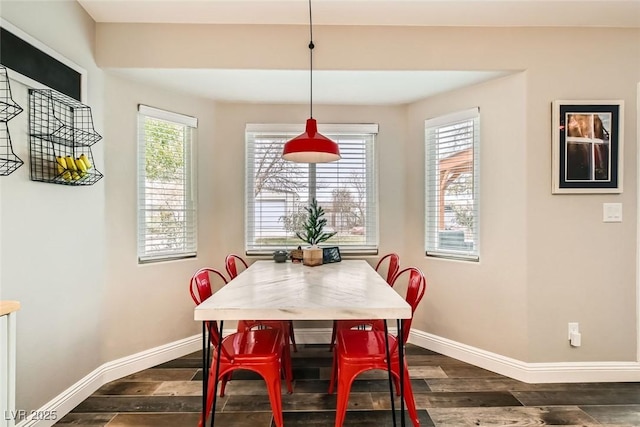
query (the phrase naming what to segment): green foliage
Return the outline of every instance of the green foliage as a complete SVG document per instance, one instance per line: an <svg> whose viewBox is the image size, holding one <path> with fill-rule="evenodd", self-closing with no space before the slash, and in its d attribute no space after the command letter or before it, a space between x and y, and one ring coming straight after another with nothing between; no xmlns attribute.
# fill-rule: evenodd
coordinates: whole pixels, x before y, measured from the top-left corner
<svg viewBox="0 0 640 427"><path fill-rule="evenodd" d="M305 208L307 215L307 219L303 225L304 231L302 232L295 232L297 237L302 240L313 246L325 241L334 236L337 232L327 233L323 231L327 221L324 217L324 211L322 207L318 205L317 200L314 198L309 206Z"/></svg>
<svg viewBox="0 0 640 427"><path fill-rule="evenodd" d="M144 124L146 140L145 143L145 170L147 179L153 181L170 181L179 179L184 169L184 139L183 128L161 120L151 119L147 119Z"/></svg>
<svg viewBox="0 0 640 427"><path fill-rule="evenodd" d="M284 227L287 232L291 233L295 233L299 231L303 230L305 221L306 221L308 215L305 211L306 208L296 202L295 206L293 211L287 215L283 216L279 218L282 222Z"/></svg>
<svg viewBox="0 0 640 427"><path fill-rule="evenodd" d="M452 210L455 212L456 222L459 226L466 228L471 232L475 226L473 206L472 204L473 196L473 178L471 174L467 173L462 173L459 177L447 186L446 191L447 196L454 196L457 200L451 204Z"/></svg>
<svg viewBox="0 0 640 427"><path fill-rule="evenodd" d="M185 127L164 121L147 117L144 122L145 144L145 168L147 197L151 197L154 209L149 211L146 221L148 239L154 241L152 249L160 251L173 250L178 250L185 245L184 230L186 220L177 214L184 206L184 196L179 188L184 180L185 166Z"/></svg>
<svg viewBox="0 0 640 427"><path fill-rule="evenodd" d="M474 219L474 213L472 207L463 203L462 205L453 205L452 208L455 214L457 225L467 228L471 232L473 231L475 222Z"/></svg>

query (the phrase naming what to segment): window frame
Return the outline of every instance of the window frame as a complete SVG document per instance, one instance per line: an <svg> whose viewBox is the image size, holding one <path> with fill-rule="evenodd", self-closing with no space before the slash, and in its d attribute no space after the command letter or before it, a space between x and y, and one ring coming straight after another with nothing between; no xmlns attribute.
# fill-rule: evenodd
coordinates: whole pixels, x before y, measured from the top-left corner
<svg viewBox="0 0 640 427"><path fill-rule="evenodd" d="M431 257L447 258L457 260L479 262L480 256L480 113L479 106L425 120L425 232L424 236L425 248L425 255ZM471 151L471 190L472 194L471 209L473 216L472 229L454 230L450 236L443 234L447 229L440 229L438 223L446 218L446 203L442 207L440 201L445 197L439 194L442 185L439 166L444 158L438 158L437 149L430 146L436 142L438 138L434 136L437 129L451 128L467 122L471 122L470 128L474 131L469 143ZM454 239L447 247L442 245L442 239ZM459 241L459 233L462 232L463 241ZM461 153L465 150L453 151L454 154ZM466 178L466 173L460 173L460 177Z"/></svg>
<svg viewBox="0 0 640 427"><path fill-rule="evenodd" d="M137 205L137 256L139 264L159 262L196 257L197 253L197 202L196 133L198 122L197 118L186 115L144 105L138 104L138 135L137 139L138 157L137 182L138 186ZM182 209L173 209L183 213L183 219L180 223L185 242L184 247L180 249L159 251L147 250L147 230L146 207L147 197L146 150L147 142L144 123L149 119L163 121L176 126L183 126L182 130L184 139L182 153L184 164L183 180L181 180L183 196L181 200L183 206Z"/></svg>
<svg viewBox="0 0 640 427"><path fill-rule="evenodd" d="M329 138L336 140L353 138L359 135L365 135L369 139L364 143L365 161L365 170L372 175L367 175L366 179L367 187L365 191L366 207L366 242L359 245L352 245L327 241L320 246L334 246L339 245L343 254L362 255L377 254L379 245L378 186L378 167L376 155L376 140L378 132L378 124L318 124L318 131ZM250 209L256 209L255 199L250 200L249 196L253 194L255 174L255 164L251 161L256 148L256 137L282 139L282 145L288 140L298 135L304 131L304 124L271 124L247 123L245 131L245 255L261 255L270 254L276 250L291 250L300 246L304 247L306 243L300 241L294 244L272 245L261 245L256 243L256 222ZM325 164L309 164L309 174L315 174L317 169ZM315 178L308 178L308 182L312 186L317 182L318 174ZM309 200L316 194L313 190L309 190Z"/></svg>

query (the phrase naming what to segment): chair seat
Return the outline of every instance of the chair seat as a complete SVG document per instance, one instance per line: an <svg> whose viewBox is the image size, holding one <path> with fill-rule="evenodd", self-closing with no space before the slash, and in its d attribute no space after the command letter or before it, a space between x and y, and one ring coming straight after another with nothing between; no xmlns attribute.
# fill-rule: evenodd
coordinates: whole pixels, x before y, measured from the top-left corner
<svg viewBox="0 0 640 427"><path fill-rule="evenodd" d="M236 332L224 338L222 342L224 349L222 352L223 356L222 360L227 359L226 355L228 354L231 362L240 362L249 358L253 362L258 362L262 360L269 362L280 357L280 350L282 338L280 330L276 329L264 329L262 330L247 330L243 332Z"/></svg>
<svg viewBox="0 0 640 427"><path fill-rule="evenodd" d="M355 362L364 364L374 362L376 365L380 363L386 363L386 348L384 332L375 330L366 331L360 330L342 330L338 332L337 340L342 352L340 356L351 363ZM390 334L388 336L390 348L396 348L396 344L397 338ZM397 352L392 352L392 359L397 357Z"/></svg>
<svg viewBox="0 0 640 427"><path fill-rule="evenodd" d="M281 352L281 363L283 374L286 380L288 392L292 394L293 390L292 382L293 378L292 366L289 345L289 340L290 336L288 323L285 321L279 321L273 320L269 321L249 320L242 320L238 322L237 333L243 333L267 331L274 331L278 332L278 336L272 338L279 340ZM237 338L238 342L237 349L243 349L243 344L240 338ZM221 390L223 393L225 381L224 380ZM236 356L234 360L240 360L240 356ZM255 350L261 352L267 348ZM266 338L271 339L267 335L261 335Z"/></svg>

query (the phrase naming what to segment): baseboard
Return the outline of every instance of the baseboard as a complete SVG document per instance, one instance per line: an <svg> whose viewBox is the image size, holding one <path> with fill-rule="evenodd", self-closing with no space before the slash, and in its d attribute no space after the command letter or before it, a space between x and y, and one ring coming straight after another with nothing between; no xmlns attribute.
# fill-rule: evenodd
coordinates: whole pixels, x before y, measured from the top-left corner
<svg viewBox="0 0 640 427"><path fill-rule="evenodd" d="M424 332L412 329L409 340L413 344L503 375L528 383L579 382L635 382L640 381L640 363L636 362L567 362L545 363L528 363L463 344Z"/></svg>
<svg viewBox="0 0 640 427"><path fill-rule="evenodd" d="M548 363L528 363L490 352L421 331L412 329L408 340L413 344L503 375L528 383L575 382L619 382L640 381L640 362L570 362ZM202 338L199 334L106 363L96 369L33 413L41 414L56 414L58 420L64 416L104 384L202 349ZM331 336L331 328L299 328L294 332L297 344L315 344L328 343ZM39 420L28 418L15 425L18 427L51 427L57 420ZM225 335L234 331L224 330ZM390 332L395 333L395 328L390 328Z"/></svg>
<svg viewBox="0 0 640 427"><path fill-rule="evenodd" d="M40 420L29 417L17 424L16 427L50 427L88 397L100 387L107 383L123 377L191 353L202 348L202 340L200 334L144 351L106 363L100 366L33 413L40 414L56 414L56 420Z"/></svg>

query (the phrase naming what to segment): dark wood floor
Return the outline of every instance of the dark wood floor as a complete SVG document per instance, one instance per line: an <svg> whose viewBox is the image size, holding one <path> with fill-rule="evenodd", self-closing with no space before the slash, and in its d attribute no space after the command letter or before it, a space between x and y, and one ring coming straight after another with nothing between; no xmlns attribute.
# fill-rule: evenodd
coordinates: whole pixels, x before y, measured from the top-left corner
<svg viewBox="0 0 640 427"><path fill-rule="evenodd" d="M422 426L531 426L550 425L573 426L640 426L640 383L526 384L409 344L407 351L414 392ZM198 352L106 384L59 421L56 425L126 427L130 426L169 427L196 426L201 406L201 353ZM294 353L295 390L292 395L282 394L285 426L321 427L334 425L336 395L326 394L331 363L331 354L325 345L300 345L298 353ZM227 395L220 400L219 412L216 416L216 427L272 427L272 417L264 383L252 374L247 372L236 377L227 387ZM345 427L384 427L393 425L388 409L390 405L386 372L372 371L359 377L351 393Z"/></svg>

